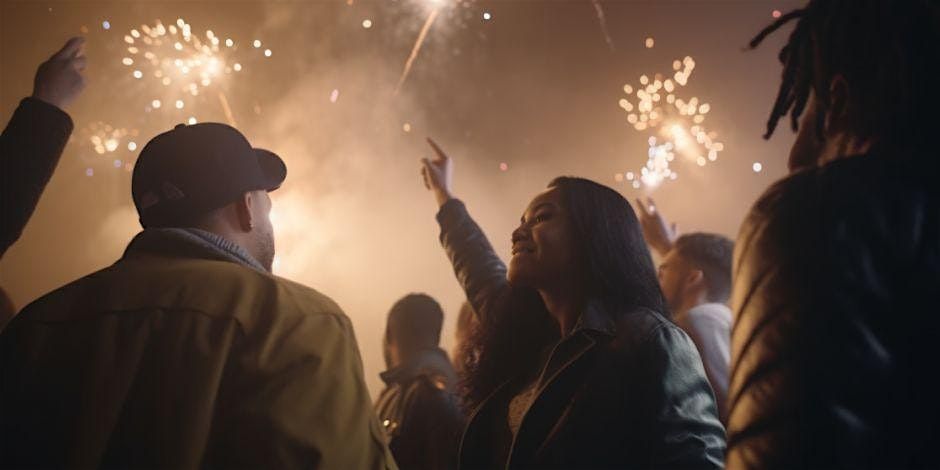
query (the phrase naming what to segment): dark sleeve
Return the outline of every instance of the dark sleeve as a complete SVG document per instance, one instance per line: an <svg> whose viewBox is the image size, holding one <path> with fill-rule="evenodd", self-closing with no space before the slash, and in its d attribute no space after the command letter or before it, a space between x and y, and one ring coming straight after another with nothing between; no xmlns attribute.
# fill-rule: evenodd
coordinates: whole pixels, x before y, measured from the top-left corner
<svg viewBox="0 0 940 470"><path fill-rule="evenodd" d="M477 314L482 324L488 324L508 301L510 288L506 279L506 266L497 255L481 229L470 216L462 202L452 198L440 208L437 217L441 230L440 240L453 266L457 278L465 292L468 300Z"/></svg>
<svg viewBox="0 0 940 470"><path fill-rule="evenodd" d="M735 323L732 332L728 460L729 469L823 468L912 468L933 466L937 415L929 405L936 397L933 375L936 365L938 271L918 267L940 260L940 217L934 173L893 160L864 156L843 159L814 170L789 176L769 189L755 204L741 228L735 247L732 298Z"/></svg>
<svg viewBox="0 0 940 470"><path fill-rule="evenodd" d="M694 345L685 333L673 325L663 325L652 332L645 344L645 360L650 372L647 380L649 403L654 404L649 411L653 413L652 447L650 468L673 469L723 469L725 445L725 432L719 420L715 399L705 375L700 358Z"/></svg>
<svg viewBox="0 0 940 470"><path fill-rule="evenodd" d="M396 460L402 469L419 469L438 470L455 469L457 465L457 454L465 420L454 395L436 387L433 382L425 378L416 380L413 393L409 395L408 412L403 421L403 427L397 438L393 440L391 447Z"/></svg>
<svg viewBox="0 0 940 470"><path fill-rule="evenodd" d="M798 438L795 431L801 416L797 374L806 345L801 343L794 320L798 318L794 314L811 294L811 286L805 282L816 243L807 243L806 231L795 229L811 223L818 216L813 212L799 213L789 210L789 206L802 205L799 201L812 186L807 184L803 191L786 191L797 179L790 178L773 186L758 200L741 226L735 246L733 269L732 307L735 313L735 322L732 330L728 428L728 468L785 468L799 465L799 455L783 457L790 449L796 452Z"/></svg>
<svg viewBox="0 0 940 470"><path fill-rule="evenodd" d="M17 240L33 212L44 189L57 165L62 152L73 129L73 124L68 114L54 106L33 98L24 98L0 136L0 209L0 257Z"/></svg>

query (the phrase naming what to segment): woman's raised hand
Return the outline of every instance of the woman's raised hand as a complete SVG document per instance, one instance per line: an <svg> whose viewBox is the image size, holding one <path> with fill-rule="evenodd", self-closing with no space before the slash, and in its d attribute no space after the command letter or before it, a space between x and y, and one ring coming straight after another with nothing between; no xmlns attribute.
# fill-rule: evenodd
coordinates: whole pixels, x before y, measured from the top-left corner
<svg viewBox="0 0 940 470"><path fill-rule="evenodd" d="M426 158L421 158L422 166L421 171L425 186L433 192L440 207L453 197L451 191L453 168L453 162L433 140L428 137L427 141L435 153L435 157L430 160Z"/></svg>

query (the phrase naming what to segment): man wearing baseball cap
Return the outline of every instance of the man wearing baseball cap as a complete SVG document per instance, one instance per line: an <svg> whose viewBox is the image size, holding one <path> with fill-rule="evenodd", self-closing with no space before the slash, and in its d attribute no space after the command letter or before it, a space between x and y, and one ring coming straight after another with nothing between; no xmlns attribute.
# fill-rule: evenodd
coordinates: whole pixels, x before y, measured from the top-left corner
<svg viewBox="0 0 940 470"><path fill-rule="evenodd" d="M236 129L219 123L179 126L152 139L143 149L134 170L132 192L143 229L130 243L123 257L115 264L46 295L24 309L0 336L0 453L4 466L56 468L116 467L325 468L394 468L364 383L360 356L349 320L331 299L309 288L270 274L274 251L268 192L277 189L286 177L286 166L276 154L253 147Z"/></svg>

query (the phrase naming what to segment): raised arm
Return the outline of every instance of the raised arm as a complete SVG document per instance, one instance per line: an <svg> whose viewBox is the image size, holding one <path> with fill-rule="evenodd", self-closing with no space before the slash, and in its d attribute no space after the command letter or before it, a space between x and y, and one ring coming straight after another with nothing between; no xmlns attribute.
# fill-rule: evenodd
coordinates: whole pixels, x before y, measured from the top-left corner
<svg viewBox="0 0 940 470"><path fill-rule="evenodd" d="M84 79L81 73L86 65L82 49L85 40L72 37L63 48L40 66L36 74L33 95L23 100L0 136L0 228L0 256L17 240L33 212L46 185L50 179L73 128L72 120L62 109L78 96L84 85Z"/></svg>
<svg viewBox="0 0 940 470"><path fill-rule="evenodd" d="M452 196L451 185L453 170L453 161L429 138L429 143L436 153L434 160L423 159L422 173L426 187L433 192L440 207L437 217L441 229L440 240L452 264L456 275L481 323L488 323L508 300L510 288L506 279L506 266L499 258L481 229L470 216L464 204Z"/></svg>

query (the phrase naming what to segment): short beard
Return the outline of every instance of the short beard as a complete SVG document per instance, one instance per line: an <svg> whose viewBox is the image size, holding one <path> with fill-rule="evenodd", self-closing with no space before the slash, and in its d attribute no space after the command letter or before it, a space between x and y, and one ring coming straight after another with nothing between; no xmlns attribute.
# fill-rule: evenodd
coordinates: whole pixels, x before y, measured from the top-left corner
<svg viewBox="0 0 940 470"><path fill-rule="evenodd" d="M255 238L256 252L257 260L268 272L272 272L273 268L273 263L275 255L275 243L272 231L266 231L262 232L259 232Z"/></svg>

